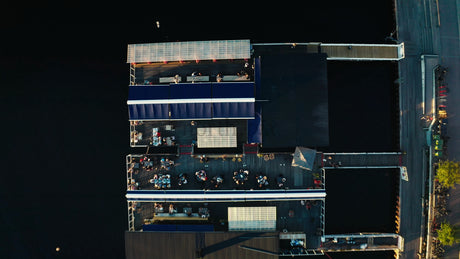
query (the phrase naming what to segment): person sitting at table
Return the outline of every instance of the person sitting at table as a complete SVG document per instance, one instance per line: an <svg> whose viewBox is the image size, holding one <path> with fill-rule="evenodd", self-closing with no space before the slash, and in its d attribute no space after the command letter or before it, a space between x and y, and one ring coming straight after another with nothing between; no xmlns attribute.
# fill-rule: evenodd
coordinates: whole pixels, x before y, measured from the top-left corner
<svg viewBox="0 0 460 259"><path fill-rule="evenodd" d="M223 182L223 178L220 176L214 176L211 181L215 188L216 188L220 187Z"/></svg>
<svg viewBox="0 0 460 259"><path fill-rule="evenodd" d="M169 214L172 215L172 214L177 212L176 209L175 209L173 204L170 204L169 207Z"/></svg>
<svg viewBox="0 0 460 259"><path fill-rule="evenodd" d="M197 171L195 174L197 178L198 181L205 182L207 179L206 172L203 170L199 170L201 171Z"/></svg>
<svg viewBox="0 0 460 259"><path fill-rule="evenodd" d="M263 188L261 187L264 186L268 185L268 181L267 178L268 180L267 176L261 175L260 174L257 178L257 181L259 185L259 188Z"/></svg>
<svg viewBox="0 0 460 259"><path fill-rule="evenodd" d="M286 181L286 179L281 173L277 178L277 183L279 188L283 188Z"/></svg>
<svg viewBox="0 0 460 259"><path fill-rule="evenodd" d="M161 203L155 203L154 205L154 209L156 213L162 213L163 211L163 207Z"/></svg>
<svg viewBox="0 0 460 259"><path fill-rule="evenodd" d="M182 173L180 175L179 173L178 180L178 185L180 186L184 185L188 183L187 179L186 174Z"/></svg>

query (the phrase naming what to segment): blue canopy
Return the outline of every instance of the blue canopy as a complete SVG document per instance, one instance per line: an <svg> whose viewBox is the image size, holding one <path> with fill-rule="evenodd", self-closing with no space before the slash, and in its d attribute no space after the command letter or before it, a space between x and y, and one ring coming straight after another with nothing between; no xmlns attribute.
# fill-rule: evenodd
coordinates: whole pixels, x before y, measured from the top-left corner
<svg viewBox="0 0 460 259"><path fill-rule="evenodd" d="M129 91L128 100L152 100L169 99L170 97L170 89L169 85L139 85L135 86L131 86L129 87Z"/></svg>
<svg viewBox="0 0 460 259"><path fill-rule="evenodd" d="M253 118L254 116L254 103L244 102L224 102L220 103L213 103L213 118L219 118L223 119L232 118Z"/></svg>
<svg viewBox="0 0 460 259"><path fill-rule="evenodd" d="M215 98L254 98L254 83L252 82L221 82L219 83L212 83L212 97Z"/></svg>
<svg viewBox="0 0 460 259"><path fill-rule="evenodd" d="M129 110L129 116L130 120L165 120L169 119L169 108L168 104L134 104L128 106Z"/></svg>
<svg viewBox="0 0 460 259"><path fill-rule="evenodd" d="M173 99L193 99L210 98L212 97L211 90L211 83L182 83L180 84L170 84L169 89L170 87L170 98Z"/></svg>
<svg viewBox="0 0 460 259"><path fill-rule="evenodd" d="M210 119L212 118L211 103L172 103L174 104L170 104L171 111L171 115L170 119Z"/></svg>
<svg viewBox="0 0 460 259"><path fill-rule="evenodd" d="M128 103L130 120L179 120L202 119L221 119L254 118L254 82L232 82L220 83L214 82L212 83L186 83L163 85L152 85L130 86Z"/></svg>

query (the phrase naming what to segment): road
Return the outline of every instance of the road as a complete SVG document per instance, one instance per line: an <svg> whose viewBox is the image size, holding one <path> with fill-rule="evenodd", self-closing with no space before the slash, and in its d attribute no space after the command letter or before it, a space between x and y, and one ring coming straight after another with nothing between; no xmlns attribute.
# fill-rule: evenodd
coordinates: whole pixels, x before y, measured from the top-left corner
<svg viewBox="0 0 460 259"><path fill-rule="evenodd" d="M458 104L460 100L460 76L459 72L460 65L459 20L460 0L396 0L397 31L398 41L406 44L406 58L399 63L400 81L401 135L401 150L408 152L405 161L408 170L410 182L401 182L400 191L401 204L400 219L400 233L405 239L405 251L401 254L401 258L418 258L418 253L422 251L421 240L424 225L423 200L426 172L427 174L426 157L423 148L425 144L425 133L420 125L420 118L423 114L421 80L421 55L438 55L440 64L450 69L446 81L450 90L448 98L449 133L448 150L449 159L460 159L460 108ZM449 221L460 226L460 191L458 187L451 192ZM459 258L458 245L447 250L446 258Z"/></svg>

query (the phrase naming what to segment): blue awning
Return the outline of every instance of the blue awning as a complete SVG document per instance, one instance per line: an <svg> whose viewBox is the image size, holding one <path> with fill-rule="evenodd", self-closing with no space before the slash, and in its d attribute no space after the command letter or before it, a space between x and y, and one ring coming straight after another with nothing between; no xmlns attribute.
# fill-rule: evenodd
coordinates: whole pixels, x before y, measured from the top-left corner
<svg viewBox="0 0 460 259"><path fill-rule="evenodd" d="M156 100L169 99L170 97L170 89L169 85L140 85L136 86L131 86L129 87L129 91L128 100Z"/></svg>
<svg viewBox="0 0 460 259"><path fill-rule="evenodd" d="M171 110L171 115L170 119L210 119L212 118L211 103L173 103L169 105Z"/></svg>
<svg viewBox="0 0 460 259"><path fill-rule="evenodd" d="M193 99L210 98L212 97L211 84L212 83L183 83L179 84L170 84L170 99Z"/></svg>
<svg viewBox="0 0 460 259"><path fill-rule="evenodd" d="M252 102L223 102L221 103L213 103L213 118L223 118L221 119L230 118L254 118L254 103Z"/></svg>
<svg viewBox="0 0 460 259"><path fill-rule="evenodd" d="M254 98L254 82L217 82L212 84L212 97L215 98Z"/></svg>
<svg viewBox="0 0 460 259"><path fill-rule="evenodd" d="M134 104L128 106L129 112L129 116L130 120L165 120L169 119L169 108L168 104Z"/></svg>
<svg viewBox="0 0 460 259"><path fill-rule="evenodd" d="M214 82L212 83L187 83L163 85L154 85L130 86L128 103L130 120L174 120L209 119L221 119L254 118L254 82L232 82L220 83Z"/></svg>

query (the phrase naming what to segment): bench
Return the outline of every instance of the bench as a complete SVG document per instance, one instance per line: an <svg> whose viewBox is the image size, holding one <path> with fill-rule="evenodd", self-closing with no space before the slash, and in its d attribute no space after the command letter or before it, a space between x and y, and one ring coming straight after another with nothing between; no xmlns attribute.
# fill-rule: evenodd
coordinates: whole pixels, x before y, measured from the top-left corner
<svg viewBox="0 0 460 259"><path fill-rule="evenodd" d="M187 82L209 82L209 76L187 76Z"/></svg>
<svg viewBox="0 0 460 259"><path fill-rule="evenodd" d="M160 77L159 79L159 83L175 83L175 77ZM178 82L181 82L181 77L179 77Z"/></svg>
<svg viewBox="0 0 460 259"><path fill-rule="evenodd" d="M153 222L157 221L170 220L187 220L204 221L208 220L208 217L202 217L197 213L192 213L191 216L189 216L185 213L175 213L171 214L167 213L155 213L154 216L152 220Z"/></svg>
<svg viewBox="0 0 460 259"><path fill-rule="evenodd" d="M244 75L245 76L231 75L224 75L223 77L223 81L249 81L249 77L248 77Z"/></svg>

